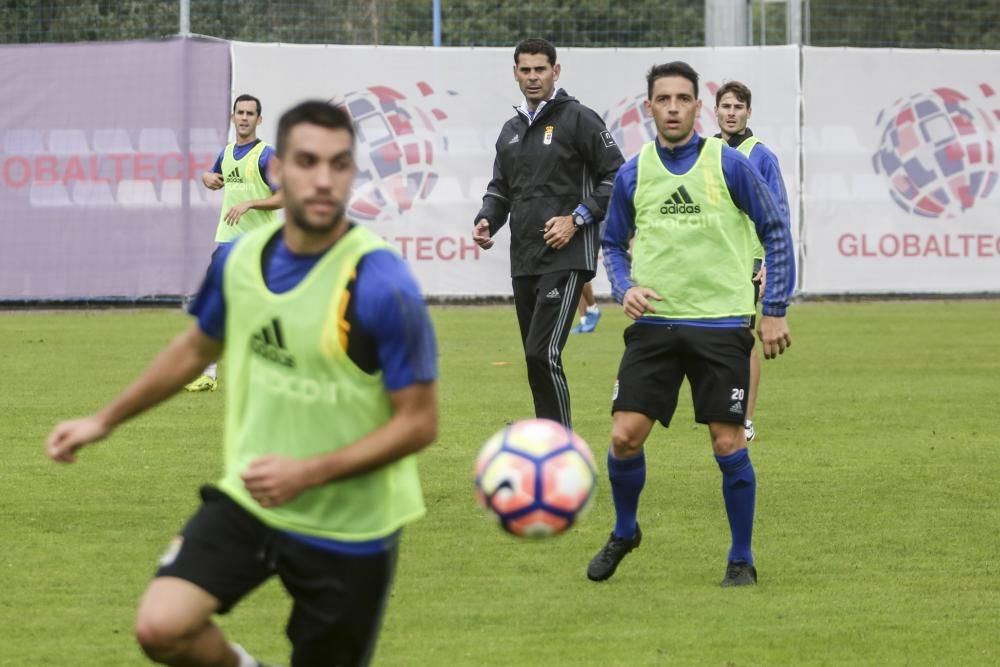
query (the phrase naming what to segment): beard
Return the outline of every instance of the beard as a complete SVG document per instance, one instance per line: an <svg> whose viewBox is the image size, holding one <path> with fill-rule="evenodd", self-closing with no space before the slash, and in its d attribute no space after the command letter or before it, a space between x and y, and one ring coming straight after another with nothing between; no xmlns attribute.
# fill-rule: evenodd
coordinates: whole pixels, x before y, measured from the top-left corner
<svg viewBox="0 0 1000 667"><path fill-rule="evenodd" d="M345 220L345 206L341 203L335 202L332 210L329 214L318 219L310 220L306 208L305 202L298 202L294 204L286 200L285 204L286 214L286 219L303 232L311 234L325 234L339 226Z"/></svg>
<svg viewBox="0 0 1000 667"><path fill-rule="evenodd" d="M660 136L667 141L674 143L679 141L690 135L694 128L693 122L690 126L682 125L676 128L669 129L664 126L662 130L658 129Z"/></svg>

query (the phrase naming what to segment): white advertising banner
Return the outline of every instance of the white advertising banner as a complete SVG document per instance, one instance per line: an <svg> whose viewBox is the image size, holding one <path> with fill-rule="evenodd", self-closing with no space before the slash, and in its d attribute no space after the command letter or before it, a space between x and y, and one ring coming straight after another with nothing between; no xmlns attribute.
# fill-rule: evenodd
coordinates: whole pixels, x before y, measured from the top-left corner
<svg viewBox="0 0 1000 667"><path fill-rule="evenodd" d="M810 293L950 293L1000 291L1000 199L997 195L997 146L1000 117L1000 52L925 51L809 48L803 48L804 85L803 161L805 174L803 199L805 224L802 239L807 260L801 279L802 291Z"/></svg>
<svg viewBox="0 0 1000 667"><path fill-rule="evenodd" d="M259 136L272 142L280 112L305 99L324 99L346 104L357 126L359 174L349 212L350 218L367 225L393 243L409 261L427 294L437 296L510 295L508 229L501 230L491 251L481 251L471 240L473 220L492 172L495 141L501 127L522 99L513 76L513 46L501 49L268 45L233 43L233 94L250 93L263 100L263 125ZM698 129L714 135L714 92L722 82L735 79L745 82L753 91L751 128L777 155L782 164L793 215L793 229L798 229L798 193L799 51L793 47L707 49L559 49L562 76L557 84L603 117L628 158L654 134L641 105L646 97L645 74L653 64L685 59L701 74L703 110ZM594 283L598 295L610 292L603 268Z"/></svg>

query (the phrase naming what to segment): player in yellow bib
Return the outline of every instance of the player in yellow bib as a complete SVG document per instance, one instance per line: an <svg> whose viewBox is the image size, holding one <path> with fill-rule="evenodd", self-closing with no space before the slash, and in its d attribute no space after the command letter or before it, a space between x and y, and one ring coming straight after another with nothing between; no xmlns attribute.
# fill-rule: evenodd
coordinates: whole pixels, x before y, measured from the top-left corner
<svg viewBox="0 0 1000 667"><path fill-rule="evenodd" d="M216 251L248 231L278 220L276 210L282 207L282 196L278 187L267 180L268 165L274 154L273 148L257 137L262 111L260 100L251 95L242 94L234 102L232 120L237 140L223 148L211 170L202 174L203 185L210 190L224 189L224 196L215 237L217 245ZM211 363L199 377L185 387L188 392L216 391L217 385L217 366Z"/></svg>
<svg viewBox="0 0 1000 667"><path fill-rule="evenodd" d="M173 341L136 382L95 415L59 424L45 443L48 455L58 462L73 462L80 447L107 436L118 424L171 396L225 349L227 370L223 476L217 485L202 488L202 505L160 560L160 568L142 599L135 626L137 640L152 661L174 666L261 667L245 649L228 641L211 617L226 612L267 579L277 575L294 602L285 630L292 644L291 667L357 666L370 663L392 580L402 528L425 513L414 454L437 437L436 342L420 289L402 258L377 235L346 220L345 211L355 171L353 127L345 111L316 100L298 105L280 118L272 173L285 194L286 221L255 229L221 250L191 308L198 321Z"/></svg>
<svg viewBox="0 0 1000 667"><path fill-rule="evenodd" d="M789 206L783 178L776 155L754 135L748 124L752 111L751 105L752 93L746 85L738 81L728 81L717 90L715 111L720 130L716 136L745 155L761 175L790 228ZM753 417L758 394L762 364L756 348L751 353L751 371L745 419L745 435L748 442L756 438L756 430L753 421ZM755 303L763 293L766 283L766 269L763 246L756 239L753 252L754 264L752 280L755 290ZM755 324L755 316L751 320L751 329Z"/></svg>
<svg viewBox="0 0 1000 667"><path fill-rule="evenodd" d="M754 585L758 576L751 549L757 481L745 442L744 425L752 334L748 322L755 310L751 283L752 247L757 238L763 243L771 270L758 331L766 358L775 358L792 343L785 316L795 276L791 237L785 219L760 176L744 156L718 139L698 137L694 124L702 105L698 99L698 73L686 63L678 61L653 67L647 75L647 111L656 125L657 137L617 171L602 247L613 294L634 323L624 332L625 347L613 392L611 442L607 462L616 522L606 543L588 564L587 577L600 582L613 576L624 557L643 541L638 519L639 497L647 479L644 445L656 421L669 428L684 378L690 383L695 420L708 426L713 453L722 475L722 494L732 536L723 587Z"/></svg>

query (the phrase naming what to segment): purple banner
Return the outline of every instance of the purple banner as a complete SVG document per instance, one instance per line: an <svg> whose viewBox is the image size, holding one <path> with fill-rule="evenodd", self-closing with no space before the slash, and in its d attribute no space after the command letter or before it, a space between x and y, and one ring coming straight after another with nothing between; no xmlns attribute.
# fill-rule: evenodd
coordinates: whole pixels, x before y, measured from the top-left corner
<svg viewBox="0 0 1000 667"><path fill-rule="evenodd" d="M228 137L230 93L230 54L228 42L178 39L156 42L13 46L0 47L0 225L4 242L0 247L0 300L126 297L191 294L197 287L209 261L221 200L202 186L200 174L210 169Z"/></svg>

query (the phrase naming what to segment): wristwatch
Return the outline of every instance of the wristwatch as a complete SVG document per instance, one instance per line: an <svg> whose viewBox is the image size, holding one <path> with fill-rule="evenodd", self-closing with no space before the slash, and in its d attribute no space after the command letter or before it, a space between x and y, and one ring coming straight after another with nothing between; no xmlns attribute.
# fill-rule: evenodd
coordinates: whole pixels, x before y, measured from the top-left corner
<svg viewBox="0 0 1000 667"><path fill-rule="evenodd" d="M576 227L580 228L586 225L586 219L581 215L577 213L573 215L573 220Z"/></svg>

